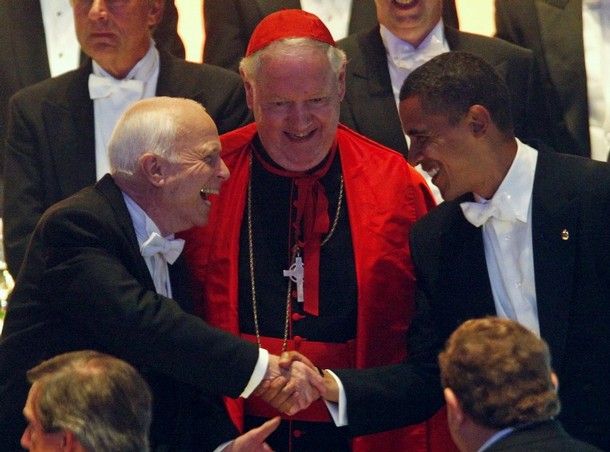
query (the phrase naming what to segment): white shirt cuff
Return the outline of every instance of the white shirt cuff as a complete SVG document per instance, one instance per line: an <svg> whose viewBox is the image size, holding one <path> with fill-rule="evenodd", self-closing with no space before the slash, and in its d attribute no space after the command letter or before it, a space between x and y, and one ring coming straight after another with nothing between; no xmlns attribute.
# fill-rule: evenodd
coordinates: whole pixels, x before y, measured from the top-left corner
<svg viewBox="0 0 610 452"><path fill-rule="evenodd" d="M339 427L348 426L348 420L346 408L347 402L346 397L345 390L340 380L331 370L325 369L335 380L338 386L339 392L338 402L333 402L325 401L328 410L336 426Z"/></svg>
<svg viewBox="0 0 610 452"><path fill-rule="evenodd" d="M257 388L262 381L266 373L268 367L269 361L269 354L267 350L259 348L259 356L256 365L249 381L244 391L240 395L240 397L247 398L251 395L253 391Z"/></svg>

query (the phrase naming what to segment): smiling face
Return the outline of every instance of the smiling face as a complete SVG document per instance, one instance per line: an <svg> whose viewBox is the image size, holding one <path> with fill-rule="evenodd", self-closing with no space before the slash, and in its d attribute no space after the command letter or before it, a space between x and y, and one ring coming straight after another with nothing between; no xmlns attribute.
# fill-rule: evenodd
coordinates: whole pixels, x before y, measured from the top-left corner
<svg viewBox="0 0 610 452"><path fill-rule="evenodd" d="M444 200L451 200L467 192L478 192L479 181L485 176L480 169L481 159L472 145L471 125L467 114L456 125L452 125L445 116L429 114L423 110L419 97L410 97L400 102L399 110L403 127L410 139L409 162L413 165L421 164L422 168L432 177L432 181L439 189Z"/></svg>
<svg viewBox="0 0 610 452"><path fill-rule="evenodd" d="M378 19L379 23L383 25L390 30L393 34L415 46L418 46L440 20L442 13L442 0L375 0Z"/></svg>
<svg viewBox="0 0 610 452"><path fill-rule="evenodd" d="M221 146L215 124L210 117L201 110L195 109L191 112L189 108L181 113L181 119L176 146L178 150L178 162L163 162L166 166L162 200L165 221L163 223L170 232L177 232L188 229L194 226L202 226L207 224L211 202L209 198L209 194L218 194L222 183L229 178L229 171L220 155Z"/></svg>
<svg viewBox="0 0 610 452"><path fill-rule="evenodd" d="M269 52L261 57L261 66L254 80L245 80L248 105L253 112L261 142L273 160L285 169L293 171L305 171L312 168L321 162L328 153L334 140L339 120L340 103L345 91L344 77L345 73L343 68L339 76L335 75L325 52L315 47L302 47L294 52Z"/></svg>
<svg viewBox="0 0 610 452"><path fill-rule="evenodd" d="M150 45L152 27L157 24L161 17L163 4L161 0L72 0L74 13L76 34L83 51L116 78L123 78L129 71L146 53Z"/></svg>

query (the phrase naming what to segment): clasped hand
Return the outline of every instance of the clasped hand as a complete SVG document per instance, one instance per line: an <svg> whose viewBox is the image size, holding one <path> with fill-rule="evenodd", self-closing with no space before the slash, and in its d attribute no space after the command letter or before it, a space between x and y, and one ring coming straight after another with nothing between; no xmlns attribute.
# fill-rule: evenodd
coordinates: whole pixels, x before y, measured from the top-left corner
<svg viewBox="0 0 610 452"><path fill-rule="evenodd" d="M325 396L326 390L323 379L316 368L308 359L296 353L288 352L283 354L281 359L275 355L270 355L269 365L264 379L253 394L268 403L279 411L288 415L293 415L309 406L313 401Z"/></svg>

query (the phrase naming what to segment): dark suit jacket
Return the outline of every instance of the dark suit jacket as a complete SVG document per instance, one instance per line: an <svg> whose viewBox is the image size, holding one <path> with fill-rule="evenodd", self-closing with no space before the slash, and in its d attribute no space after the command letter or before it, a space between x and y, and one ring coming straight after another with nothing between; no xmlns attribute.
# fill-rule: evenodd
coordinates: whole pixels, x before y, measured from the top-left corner
<svg viewBox="0 0 610 452"><path fill-rule="evenodd" d="M54 206L45 213L33 236L32 245L10 300L0 348L0 450L18 450L19 438L25 426L21 412L28 392L25 371L43 360L64 352L83 349L94 349L117 356L133 364L142 372L151 385L155 407L152 434L155 450L198 451L212 449L235 434L226 415L216 420L219 424L206 423L208 419L199 417L224 413L219 403L212 404L211 394L239 395L248 381L258 357L257 346L211 327L193 314L188 273L184 261L180 259L170 267L174 300L156 294L151 276L141 255L132 222L121 192L107 174L101 181ZM208 444L207 437L220 443Z"/></svg>
<svg viewBox="0 0 610 452"><path fill-rule="evenodd" d="M562 401L562 411L559 418L570 434L610 451L610 394L607 383L610 379L610 246L610 164L542 150L539 154L533 190L532 213L532 230L537 306L542 337L548 342L560 383L559 394ZM402 365L358 373L348 370L338 371L347 393L349 424L360 434L417 422L440 406L442 399L436 366L436 357L450 334L465 320L496 314L487 271L481 231L466 221L458 204L471 196L464 196L459 199L442 203L415 224L411 233L411 247L418 285L418 310L409 332L409 357ZM562 238L564 230L570 235L568 241Z"/></svg>
<svg viewBox="0 0 610 452"><path fill-rule="evenodd" d="M486 449L486 452L506 452L510 451L519 452L525 451L530 452L601 452L600 449L583 442L576 440L566 433L559 422L552 420L542 422L529 425L518 429L494 443Z"/></svg>
<svg viewBox="0 0 610 452"><path fill-rule="evenodd" d="M71 195L96 181L95 162L95 143L93 105L88 92L88 77L92 70L89 62L79 69L24 89L13 97L10 107L10 118L6 152L4 241L6 258L10 272L16 276L24 256L28 239L42 213L52 204ZM157 95L190 98L200 102L215 121L220 133L230 131L250 121L250 114L246 104L243 85L239 76L233 72L213 66L190 63L161 52L160 70L157 87Z"/></svg>
<svg viewBox="0 0 610 452"><path fill-rule="evenodd" d="M290 9L301 9L300 0L206 0L204 4L204 16L206 37L204 47L204 62L213 64L233 70L238 71L239 62L244 56L253 30L264 17L283 8ZM352 10L348 33L350 34L373 27L377 22L377 15L374 0L352 0ZM458 28L458 18L454 0L443 0L443 14L446 22Z"/></svg>
<svg viewBox="0 0 610 452"><path fill-rule="evenodd" d="M1 0L0 5L0 70L0 175L2 171L2 157L5 147L6 127L8 119L8 103L11 96L21 89L50 77L45 35L39 0ZM159 47L166 50L179 57L183 58L185 54L185 49L177 33L178 14L173 0L167 0L163 18L154 32L153 36Z"/></svg>
<svg viewBox="0 0 610 452"><path fill-rule="evenodd" d="M543 80L552 120L551 125L559 151L590 157L589 120L586 73L583 42L582 7L582 0L496 0L496 36L532 50L539 66Z"/></svg>
<svg viewBox="0 0 610 452"><path fill-rule="evenodd" d="M378 25L371 29L345 38L337 44L347 52L348 60L346 79L346 94L341 106L341 122L356 131L407 156L407 145L396 106L387 63L386 50L383 44ZM471 52L483 58L495 68L507 84L512 94L512 107L516 134L521 138L537 138L548 143L549 139L545 131L546 115L544 103L536 89L539 78L531 51L526 50L497 39L458 31L450 27L445 27L445 36L451 50Z"/></svg>

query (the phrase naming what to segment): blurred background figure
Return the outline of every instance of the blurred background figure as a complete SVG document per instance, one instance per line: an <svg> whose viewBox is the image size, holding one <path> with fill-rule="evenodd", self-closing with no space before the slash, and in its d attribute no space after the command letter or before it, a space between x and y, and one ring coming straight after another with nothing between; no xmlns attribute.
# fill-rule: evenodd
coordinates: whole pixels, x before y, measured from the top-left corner
<svg viewBox="0 0 610 452"><path fill-rule="evenodd" d="M144 452L150 450L148 437L152 415L152 397L148 385L136 369L124 361L109 355L89 350L61 354L43 362L26 373L31 386L23 412L28 424L21 439L22 448L35 452L58 452L62 451L79 452Z"/></svg>
<svg viewBox="0 0 610 452"><path fill-rule="evenodd" d="M451 335L444 350L439 355L441 381L447 406L449 427L454 440L462 452L493 451L573 451L592 452L601 450L570 437L554 417L560 412L560 402L557 392L558 380L551 367L551 358L548 345L535 334L515 321L503 318L490 317L466 321Z"/></svg>
<svg viewBox="0 0 610 452"><path fill-rule="evenodd" d="M552 115L552 130L558 151L592 158L596 160L608 161L610 147L610 56L610 2L606 0L495 0L495 17L497 36L533 51L544 79L545 96L549 104L549 111Z"/></svg>
<svg viewBox="0 0 610 452"><path fill-rule="evenodd" d="M330 30L333 37L336 41L356 32L376 26L377 18L374 0L204 0L205 41L203 58L205 62L238 71L239 62L244 57L251 34L258 23L266 16L281 9L302 9L318 16ZM450 25L458 29L459 24L455 0L442 0L444 4L444 20Z"/></svg>

